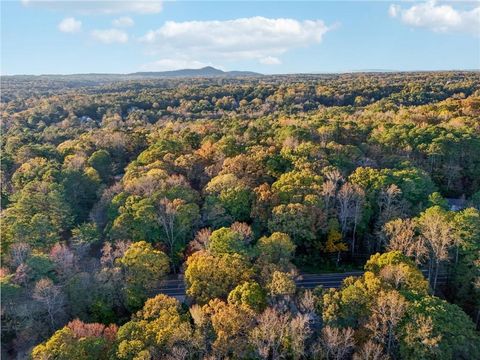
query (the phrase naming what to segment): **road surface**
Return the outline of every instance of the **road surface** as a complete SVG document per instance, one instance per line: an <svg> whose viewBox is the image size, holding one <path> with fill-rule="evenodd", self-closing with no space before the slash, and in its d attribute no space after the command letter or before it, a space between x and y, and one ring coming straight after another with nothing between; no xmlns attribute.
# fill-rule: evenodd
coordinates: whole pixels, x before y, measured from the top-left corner
<svg viewBox="0 0 480 360"><path fill-rule="evenodd" d="M301 288L310 289L320 285L326 288L339 288L341 285L344 279L350 276L361 276L364 271L356 271L354 272L337 273L315 274L301 274L295 282L296 282L297 287ZM165 280L161 288L155 289L155 294L162 293L174 297L185 297L185 285L182 279L176 280ZM446 275L439 275L438 282L441 283L446 280Z"/></svg>

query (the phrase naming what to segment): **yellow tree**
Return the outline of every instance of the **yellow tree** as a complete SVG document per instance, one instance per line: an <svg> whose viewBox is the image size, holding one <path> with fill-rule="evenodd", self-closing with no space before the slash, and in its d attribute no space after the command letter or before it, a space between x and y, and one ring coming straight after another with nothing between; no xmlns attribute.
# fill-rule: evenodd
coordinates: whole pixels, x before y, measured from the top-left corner
<svg viewBox="0 0 480 360"><path fill-rule="evenodd" d="M201 304L205 304L210 300L216 298L226 298L231 290L232 290L238 285L250 279L252 272L247 261L240 254L225 254L213 255L205 251L198 251L190 256L187 261L187 267L185 273L185 281L187 289L187 295L191 297Z"/></svg>
<svg viewBox="0 0 480 360"><path fill-rule="evenodd" d="M147 297L147 292L156 286L169 271L169 257L161 251L155 249L149 244L144 241L140 241L130 245L123 257L117 259L117 263L123 268L127 285L126 287L127 303L130 307L139 309Z"/></svg>

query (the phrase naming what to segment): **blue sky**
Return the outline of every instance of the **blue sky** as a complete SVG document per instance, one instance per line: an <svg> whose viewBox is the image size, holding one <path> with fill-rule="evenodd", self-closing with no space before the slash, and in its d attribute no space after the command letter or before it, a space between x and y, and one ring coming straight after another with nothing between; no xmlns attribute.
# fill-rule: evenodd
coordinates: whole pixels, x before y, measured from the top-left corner
<svg viewBox="0 0 480 360"><path fill-rule="evenodd" d="M325 1L296 2L246 1L134 1L117 0L103 1L79 1L1 0L1 74L13 74L126 73L140 71L156 71L184 68L196 68L209 65L228 70L249 70L265 73L340 72L372 69L407 70L480 69L480 1L465 2Z"/></svg>

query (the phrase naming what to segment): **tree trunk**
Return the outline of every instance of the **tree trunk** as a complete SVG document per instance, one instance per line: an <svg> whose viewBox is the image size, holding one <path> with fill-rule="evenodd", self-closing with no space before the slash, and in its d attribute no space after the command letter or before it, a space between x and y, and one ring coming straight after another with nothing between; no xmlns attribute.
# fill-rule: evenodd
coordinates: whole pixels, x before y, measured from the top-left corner
<svg viewBox="0 0 480 360"><path fill-rule="evenodd" d="M438 276L439 266L439 262L437 259L435 269L435 273L433 287L433 294L435 294L437 282Z"/></svg>
<svg viewBox="0 0 480 360"><path fill-rule="evenodd" d="M430 257L429 261L428 276L428 281L430 285L431 283L431 277L432 273L433 261L431 257Z"/></svg>
<svg viewBox="0 0 480 360"><path fill-rule="evenodd" d="M392 332L393 330L391 325L389 325L388 334L387 347L386 351L387 349L387 354L390 354L391 350L392 334Z"/></svg>
<svg viewBox="0 0 480 360"><path fill-rule="evenodd" d="M51 329L55 331L56 330L55 327L55 322L53 314L51 310L51 306L49 305L47 305L47 311L50 319L51 325Z"/></svg>
<svg viewBox="0 0 480 360"><path fill-rule="evenodd" d="M354 225L352 239L352 246L351 253L353 259L355 248L356 237L355 239L356 232L357 222L355 219Z"/></svg>
<svg viewBox="0 0 480 360"><path fill-rule="evenodd" d="M173 274L176 274L176 268L174 260L174 250L175 242L173 238L167 240L168 242L169 249L170 259L169 259L172 265L172 268Z"/></svg>

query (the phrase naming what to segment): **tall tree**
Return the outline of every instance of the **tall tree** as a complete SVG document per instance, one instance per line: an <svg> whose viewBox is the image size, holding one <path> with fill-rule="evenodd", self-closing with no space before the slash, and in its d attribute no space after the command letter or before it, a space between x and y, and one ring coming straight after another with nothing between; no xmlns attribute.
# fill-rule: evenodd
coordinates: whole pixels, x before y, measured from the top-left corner
<svg viewBox="0 0 480 360"><path fill-rule="evenodd" d="M41 304L44 308L48 316L49 325L51 330L55 330L59 320L59 318L64 312L63 305L64 307L64 297L62 292L59 286L54 284L51 279L45 278L39 280L35 285L33 294L33 298Z"/></svg>
<svg viewBox="0 0 480 360"><path fill-rule="evenodd" d="M413 257L416 263L418 264L422 263L428 252L424 238L416 234L417 230L417 226L415 221L411 219L396 219L390 221L384 225L382 230L383 236L387 239L386 248L389 251L399 251L409 257Z"/></svg>
<svg viewBox="0 0 480 360"><path fill-rule="evenodd" d="M447 212L438 206L435 206L428 209L419 217L419 223L421 234L424 238L429 249L430 256L429 271L429 277L433 290L435 292L441 263L449 259L449 251L454 242L453 231L450 218Z"/></svg>

